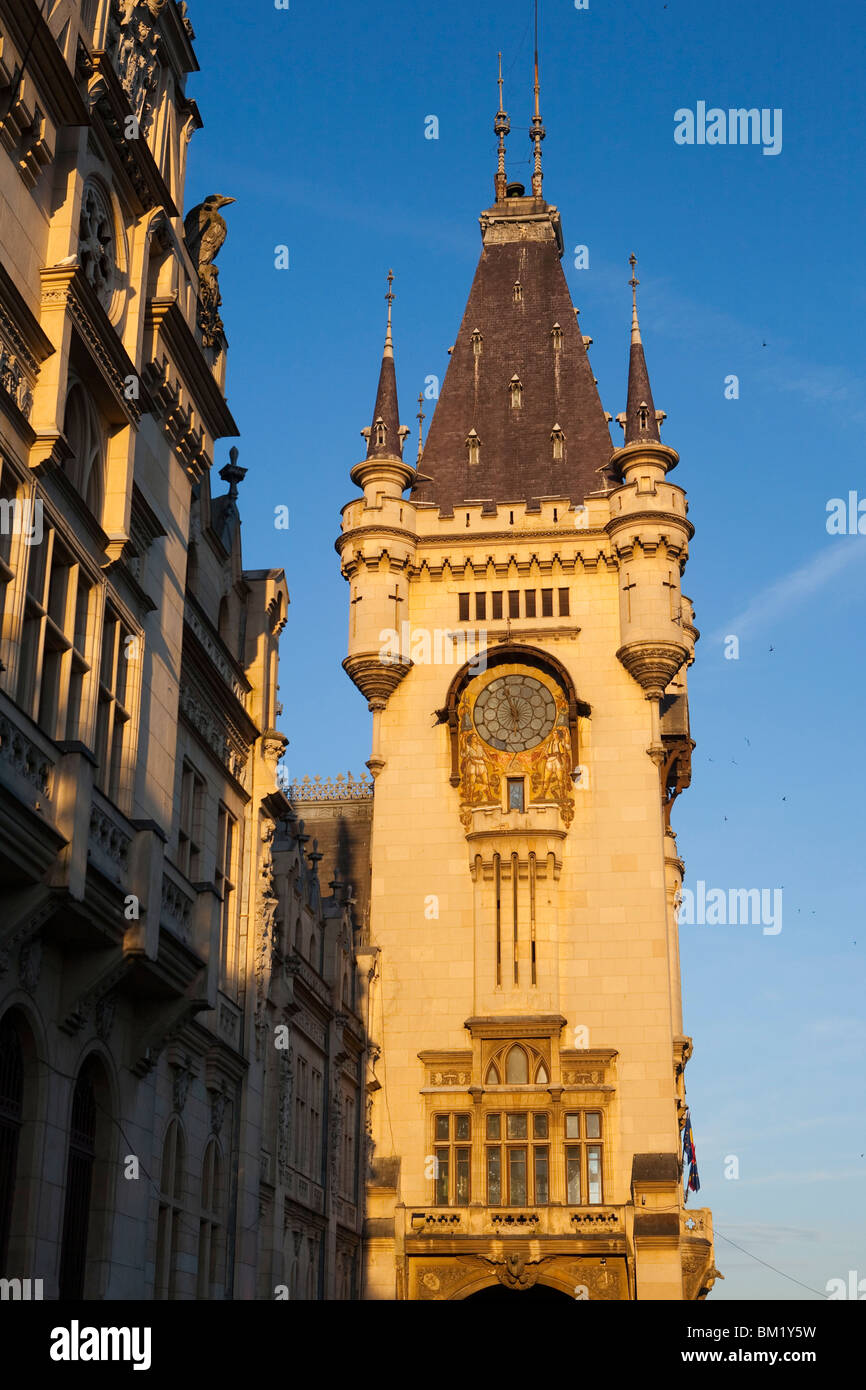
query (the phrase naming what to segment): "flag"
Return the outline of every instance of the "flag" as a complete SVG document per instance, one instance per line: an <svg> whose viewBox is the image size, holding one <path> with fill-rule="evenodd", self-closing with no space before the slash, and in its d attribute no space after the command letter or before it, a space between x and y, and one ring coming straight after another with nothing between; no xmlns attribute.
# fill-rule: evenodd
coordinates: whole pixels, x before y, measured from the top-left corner
<svg viewBox="0 0 866 1390"><path fill-rule="evenodd" d="M685 1196L687 1202L688 1191L699 1192L700 1184L690 1112L687 1108L683 1130L683 1170L685 1179L685 1168L688 1163L688 1173Z"/></svg>

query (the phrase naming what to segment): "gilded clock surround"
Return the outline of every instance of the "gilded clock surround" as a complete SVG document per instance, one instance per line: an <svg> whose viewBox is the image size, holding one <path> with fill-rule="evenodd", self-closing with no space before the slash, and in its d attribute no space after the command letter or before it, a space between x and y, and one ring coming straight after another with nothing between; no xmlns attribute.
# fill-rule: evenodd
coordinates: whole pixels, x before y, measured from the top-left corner
<svg viewBox="0 0 866 1390"><path fill-rule="evenodd" d="M462 693L458 709L460 820L467 832L471 826L473 807L501 807L504 782L509 777L524 777L528 788L527 802L531 805L556 804L567 829L574 816L572 736L570 731L568 700L557 682L545 671L516 662L496 666L475 678ZM492 746L478 730L487 726L477 711L485 709L485 692L510 689L505 683L512 677L522 682L512 689L537 688L545 692L544 706L552 711L551 726L532 747L512 750ZM532 681L531 688L521 684Z"/></svg>

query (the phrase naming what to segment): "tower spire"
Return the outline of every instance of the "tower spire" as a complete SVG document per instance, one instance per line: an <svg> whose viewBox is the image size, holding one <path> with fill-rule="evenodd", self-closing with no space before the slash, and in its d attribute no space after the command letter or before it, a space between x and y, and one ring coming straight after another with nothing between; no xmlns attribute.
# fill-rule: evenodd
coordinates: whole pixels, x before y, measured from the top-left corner
<svg viewBox="0 0 866 1390"><path fill-rule="evenodd" d="M392 306L395 296L392 290L392 286L394 278L392 269L389 269L387 276L388 288L385 297L388 304L386 335L384 350L384 355L393 357L392 322Z"/></svg>
<svg viewBox="0 0 866 1390"><path fill-rule="evenodd" d="M420 466L423 453L423 424L425 417L423 409L423 402L424 398L423 393L419 392L418 400L419 410L416 417L418 421L418 446L417 461Z"/></svg>
<svg viewBox="0 0 866 1390"><path fill-rule="evenodd" d="M372 426L361 432L368 440L367 458L402 458L403 441L408 430L400 428L392 331L392 305L395 297L392 288L394 278L393 271L389 269L387 276L388 288L385 297L388 303L386 334Z"/></svg>
<svg viewBox="0 0 866 1390"><path fill-rule="evenodd" d="M534 147L534 165L532 177L532 186L533 198L542 199L542 178L541 141L545 138L546 133L540 115L540 96L538 50L538 0L535 0L534 85L534 111L530 133L530 138Z"/></svg>
<svg viewBox="0 0 866 1390"><path fill-rule="evenodd" d="M644 442L660 442L660 436L640 331L636 301L636 291L639 281L636 276L636 258L633 253L629 258L632 274L628 283L632 287L633 304L627 404L625 419L625 444Z"/></svg>
<svg viewBox="0 0 866 1390"><path fill-rule="evenodd" d="M494 125L494 131L498 138L498 155L497 172L495 178L495 195L497 204L506 199L507 182L505 162L505 139L510 131L510 121L507 113L504 108L503 101L502 56L501 50L498 55L499 63L498 85L499 89L499 107L496 114Z"/></svg>

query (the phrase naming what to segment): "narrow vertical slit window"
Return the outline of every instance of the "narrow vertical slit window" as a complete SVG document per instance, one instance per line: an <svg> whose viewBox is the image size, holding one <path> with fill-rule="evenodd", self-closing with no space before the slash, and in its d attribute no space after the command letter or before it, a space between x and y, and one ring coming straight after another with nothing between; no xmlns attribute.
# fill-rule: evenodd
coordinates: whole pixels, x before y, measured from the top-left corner
<svg viewBox="0 0 866 1390"><path fill-rule="evenodd" d="M468 621L470 616L470 593L458 593L459 615L459 621Z"/></svg>
<svg viewBox="0 0 866 1390"><path fill-rule="evenodd" d="M570 616L570 605L569 590L567 587L558 589L558 594L559 616Z"/></svg>
<svg viewBox="0 0 866 1390"><path fill-rule="evenodd" d="M503 591L492 591L492 617L494 620L503 618Z"/></svg>
<svg viewBox="0 0 866 1390"><path fill-rule="evenodd" d="M536 855L532 852L529 857L529 886L530 908L530 951L531 983L534 987L537 983L536 929Z"/></svg>
<svg viewBox="0 0 866 1390"><path fill-rule="evenodd" d="M501 862L499 854L494 854L495 924L496 986L501 986L501 882Z"/></svg>
<svg viewBox="0 0 866 1390"><path fill-rule="evenodd" d="M542 617L553 617L553 589L542 589L541 593L542 601Z"/></svg>
<svg viewBox="0 0 866 1390"><path fill-rule="evenodd" d="M508 614L509 618L520 618L520 592L516 590L514 591L508 591Z"/></svg>
<svg viewBox="0 0 866 1390"><path fill-rule="evenodd" d="M528 618L536 618L536 591L534 590L526 590L524 594L525 610L525 616Z"/></svg>
<svg viewBox="0 0 866 1390"><path fill-rule="evenodd" d="M519 982L518 935L518 903L519 881L519 862L517 854L513 854L511 860L512 884L513 947L513 981L516 986Z"/></svg>
<svg viewBox="0 0 866 1390"><path fill-rule="evenodd" d="M475 614L476 620L482 620L486 619L486 592L482 591L478 591L475 595Z"/></svg>

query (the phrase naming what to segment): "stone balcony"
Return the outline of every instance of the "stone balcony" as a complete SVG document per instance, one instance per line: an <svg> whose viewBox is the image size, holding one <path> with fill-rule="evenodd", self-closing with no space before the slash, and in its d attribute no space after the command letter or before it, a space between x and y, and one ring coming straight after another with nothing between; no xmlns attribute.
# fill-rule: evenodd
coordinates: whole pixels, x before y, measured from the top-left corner
<svg viewBox="0 0 866 1390"><path fill-rule="evenodd" d="M512 1237L533 1240L549 1237L574 1239L623 1246L626 1238L628 1209L610 1206L574 1207L551 1205L531 1208L443 1207L408 1207L405 1211L405 1231L407 1239L506 1239Z"/></svg>

